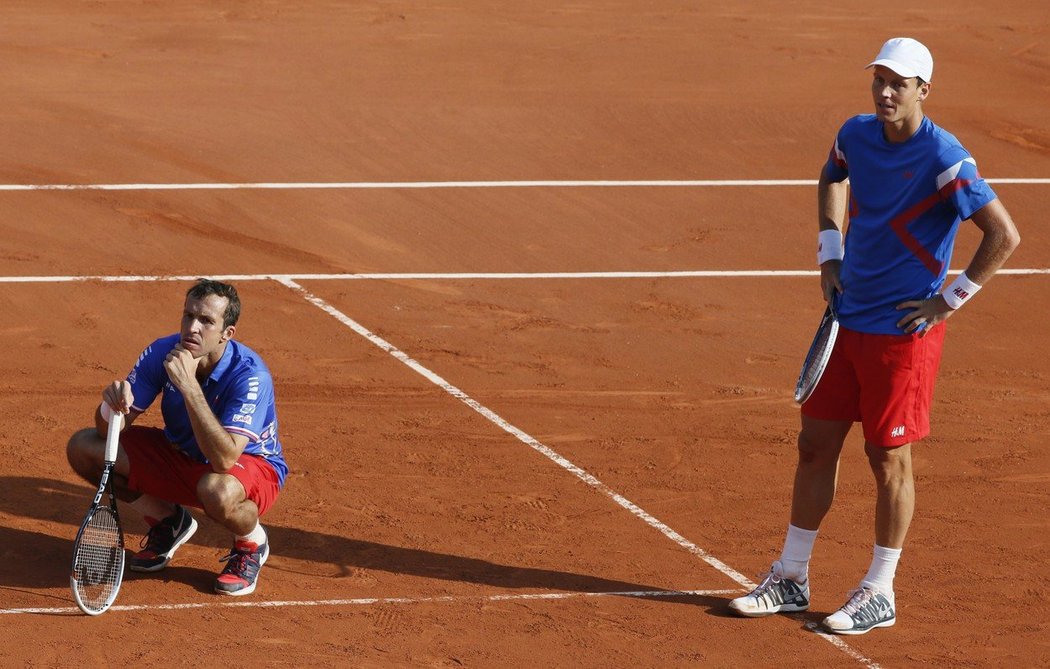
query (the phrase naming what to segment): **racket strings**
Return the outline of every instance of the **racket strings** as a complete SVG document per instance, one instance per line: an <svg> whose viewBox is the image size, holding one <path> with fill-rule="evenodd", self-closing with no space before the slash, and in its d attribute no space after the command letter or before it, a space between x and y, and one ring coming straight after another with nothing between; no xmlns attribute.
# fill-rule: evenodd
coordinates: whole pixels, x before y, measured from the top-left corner
<svg viewBox="0 0 1050 669"><path fill-rule="evenodd" d="M830 345L832 342L832 327L824 326L821 330L814 344L813 355L807 366L805 378L807 386L815 383L817 379L823 371L826 360L830 355Z"/></svg>
<svg viewBox="0 0 1050 669"><path fill-rule="evenodd" d="M123 544L117 518L110 508L101 507L86 521L76 549L73 570L73 578L76 590L81 602L90 609L100 610L108 606L114 599L122 577L123 567Z"/></svg>

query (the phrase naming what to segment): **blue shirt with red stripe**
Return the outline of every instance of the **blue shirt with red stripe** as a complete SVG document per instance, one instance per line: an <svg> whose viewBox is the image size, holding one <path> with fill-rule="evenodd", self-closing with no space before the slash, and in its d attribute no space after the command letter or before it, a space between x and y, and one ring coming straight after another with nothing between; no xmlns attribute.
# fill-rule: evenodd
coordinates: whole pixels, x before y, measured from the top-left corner
<svg viewBox="0 0 1050 669"><path fill-rule="evenodd" d="M249 437L245 452L262 457L276 470L279 484L283 487L288 471L278 433L273 382L267 366L253 350L231 339L218 364L201 384L207 403L226 431ZM193 459L203 463L209 462L196 442L182 393L171 383L164 366L165 358L180 340L180 335L175 334L156 340L146 348L127 377L134 397L133 409L141 413L151 406L158 394L162 394L161 407L166 438Z"/></svg>
<svg viewBox="0 0 1050 669"><path fill-rule="evenodd" d="M873 115L859 115L848 120L841 128L824 169L826 178L833 182L850 181L849 223L845 237L845 252L840 276L844 291L837 306L840 323L849 329L872 334L904 334L896 324L906 312L895 310L901 302L928 298L938 293L945 279L959 225L997 196L978 173L975 161L955 137L925 117L916 133L903 143L890 143L883 134L883 124Z"/></svg>

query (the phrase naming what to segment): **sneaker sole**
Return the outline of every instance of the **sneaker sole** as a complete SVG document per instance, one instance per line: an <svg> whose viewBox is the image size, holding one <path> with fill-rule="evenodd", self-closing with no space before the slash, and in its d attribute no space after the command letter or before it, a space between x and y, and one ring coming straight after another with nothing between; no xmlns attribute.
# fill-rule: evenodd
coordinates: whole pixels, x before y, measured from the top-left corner
<svg viewBox="0 0 1050 669"><path fill-rule="evenodd" d="M821 624L825 630L835 634L844 635L862 635L876 628L890 627L895 625L896 620L895 616L893 619L872 625L863 629L848 629L841 630L832 628L825 624Z"/></svg>
<svg viewBox="0 0 1050 669"><path fill-rule="evenodd" d="M228 596L241 596L248 595L254 592L256 585L258 582L258 576L255 582L248 586L239 590L231 591L220 589L217 585L214 591L218 594Z"/></svg>
<svg viewBox="0 0 1050 669"><path fill-rule="evenodd" d="M246 587L235 591L229 591L220 589L217 583L213 590L219 594L229 596L243 596L253 593L259 580L258 574L256 579L253 583ZM267 548L260 560L260 572L263 565L264 565L269 555L268 542L267 544Z"/></svg>
<svg viewBox="0 0 1050 669"><path fill-rule="evenodd" d="M177 549L187 542L195 533L198 528L198 524L196 520L191 517L191 523L188 531L172 547L164 556L165 558L163 562L155 566L147 567L136 566L129 561L128 566L129 570L141 573L153 573L163 570L171 561Z"/></svg>
<svg viewBox="0 0 1050 669"><path fill-rule="evenodd" d="M736 608L731 604L729 608L731 612L742 617L755 618L765 617L779 613L787 613L800 612L808 610L809 606L787 605L778 606L775 610L751 611Z"/></svg>

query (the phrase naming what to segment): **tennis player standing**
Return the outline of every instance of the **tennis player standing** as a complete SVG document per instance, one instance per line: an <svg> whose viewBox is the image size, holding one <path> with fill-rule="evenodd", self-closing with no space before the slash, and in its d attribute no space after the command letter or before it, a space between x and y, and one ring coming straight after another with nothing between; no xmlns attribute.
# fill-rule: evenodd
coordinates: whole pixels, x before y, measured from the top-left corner
<svg viewBox="0 0 1050 669"><path fill-rule="evenodd" d="M840 129L818 183L819 260L824 298L837 303L841 329L826 371L811 397L803 404L790 520L781 556L756 590L729 603L732 612L751 617L808 609L810 601L808 566L818 529L834 498L840 452L853 422L862 422L866 453L877 485L874 555L869 570L841 608L822 622L827 631L855 635L896 623L893 579L915 506L910 445L929 434L929 413L947 320L993 276L1019 243L1019 235L1004 206L979 174L974 160L955 138L925 116L923 106L931 90L933 59L927 47L912 38L895 38L887 41L871 64L874 113L850 118ZM984 236L967 268L942 291L957 230L962 220L971 220ZM849 226L843 250L842 224L848 202Z"/></svg>
<svg viewBox="0 0 1050 669"><path fill-rule="evenodd" d="M141 550L131 557L129 569L141 572L163 571L179 547L189 540L199 526L185 506L197 507L236 536L213 588L220 594L240 596L254 592L260 570L269 555L269 540L259 519L274 503L289 472L278 435L273 382L267 366L254 351L233 339L242 306L234 286L203 278L187 291L179 332L153 341L144 351L125 380L116 380L102 391L103 400L95 414L95 426L75 432L67 445L67 456L73 470L90 482L99 479L104 461L105 437L112 412L127 414L112 478L117 496L143 515L150 527ZM159 395L164 428L133 425L136 419L152 405Z"/></svg>

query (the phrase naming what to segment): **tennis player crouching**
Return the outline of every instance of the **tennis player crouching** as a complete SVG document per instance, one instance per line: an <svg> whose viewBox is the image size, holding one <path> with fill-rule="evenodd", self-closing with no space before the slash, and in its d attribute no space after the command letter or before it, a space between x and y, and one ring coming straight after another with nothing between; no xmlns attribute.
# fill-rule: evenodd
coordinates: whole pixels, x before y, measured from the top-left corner
<svg viewBox="0 0 1050 669"><path fill-rule="evenodd" d="M126 379L115 381L102 391L103 400L95 415L95 427L78 431L68 442L67 457L74 471L89 482L97 483L103 469L105 438L109 418L117 411L126 414L126 427L121 436L113 477L117 497L141 513L150 527L140 551L129 560L129 569L143 573L163 570L177 551L195 532L198 524L185 507L197 507L235 535L233 546L214 585L216 592L228 595L247 595L255 590L260 569L269 555L268 536L258 520L274 503L289 473L278 436L273 383L268 368L254 351L233 340L241 306L235 287L203 278L187 291L179 333L158 339L146 347ZM132 425L160 394L164 429Z"/></svg>
<svg viewBox="0 0 1050 669"><path fill-rule="evenodd" d="M993 276L1019 243L1019 235L1008 213L977 170L975 161L956 139L924 116L924 104L930 92L934 60L926 47L912 38L896 38L888 40L871 64L874 113L850 118L840 129L818 184L819 252L823 297L837 303L840 331L827 367L813 394L802 405L797 465L789 524L781 556L756 590L729 603L733 613L755 617L810 607L809 562L818 529L834 498L840 451L853 422L862 422L867 456L876 481L874 554L869 570L841 608L822 622L833 633L858 634L896 623L893 578L915 507L910 445L929 434L929 413L947 320ZM972 220L983 237L966 270L942 291L960 220ZM841 229L848 201L849 223L843 250Z"/></svg>

